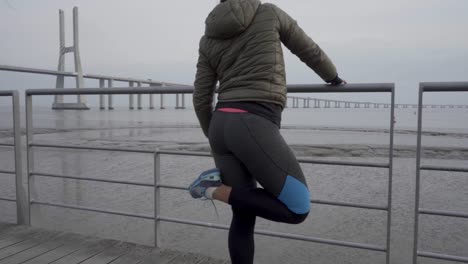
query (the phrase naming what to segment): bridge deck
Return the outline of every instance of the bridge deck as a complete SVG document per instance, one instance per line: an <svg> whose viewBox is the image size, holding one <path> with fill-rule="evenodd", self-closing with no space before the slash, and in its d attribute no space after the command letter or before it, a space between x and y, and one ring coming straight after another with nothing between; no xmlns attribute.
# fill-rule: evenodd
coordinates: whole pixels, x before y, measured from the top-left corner
<svg viewBox="0 0 468 264"><path fill-rule="evenodd" d="M222 260L217 260L212 258L191 253L186 253L169 250L162 250L147 246L138 245L120 241L105 239L65 232L45 230L46 229L28 227L11 224L0 223L0 264L43 264L47 263L60 264L72 264L76 263L89 264L103 264L107 263L118 264L151 264L204 263L213 264L229 262Z"/></svg>

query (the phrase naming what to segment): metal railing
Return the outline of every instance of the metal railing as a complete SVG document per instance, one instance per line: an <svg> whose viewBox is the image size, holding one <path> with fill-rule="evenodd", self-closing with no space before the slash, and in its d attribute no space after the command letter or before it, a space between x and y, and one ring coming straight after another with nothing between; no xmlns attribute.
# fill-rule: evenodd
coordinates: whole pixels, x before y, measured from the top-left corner
<svg viewBox="0 0 468 264"><path fill-rule="evenodd" d="M12 97L12 115L14 139L14 144L0 143L0 146L5 147L10 147L14 148L14 155L15 169L14 171L8 170L0 170L0 174L6 174L15 175L15 181L16 199L13 199L4 197L0 197L0 201L16 202L17 212L17 224L24 224L29 223L29 210L26 203L27 199L25 196L25 192L23 186L22 160L21 149L21 135L20 112L19 96L18 91L0 91L0 97Z"/></svg>
<svg viewBox="0 0 468 264"><path fill-rule="evenodd" d="M147 219L151 219L155 221L154 239L156 248L160 246L160 222L168 222L193 225L212 228L228 230L230 226L168 217L160 216L160 189L164 188L180 190L187 190L187 187L164 184L160 182L160 155L176 155L206 157L212 157L208 154L195 152L181 152L162 150L153 151L127 148L107 148L49 144L38 144L33 141L33 117L32 112L33 96L58 95L80 95L123 94L193 94L193 87L179 86L173 86L170 90L159 87L141 88L131 88L85 89L35 89L26 91L27 158L28 184L28 194L31 193L31 189L34 185L34 177L48 177L109 183L134 185L154 188L154 216L137 214L103 209L48 202L30 199L31 206L35 204L88 211ZM30 148L51 148L125 152L130 153L144 153L154 155L154 183L152 184L89 178L38 172L33 169L33 154ZM281 233L264 230L255 230L256 234L347 247L382 252L386 252L386 263L388 264L390 259L391 211L392 204L393 148L394 126L393 120L395 100L395 93L394 84L350 84L340 87L335 87L327 85L288 85L288 93L375 93L391 93L390 130L389 154L388 161L384 163L370 162L335 161L325 160L299 159L299 163L379 168L388 169L388 193L386 205L377 205L315 200L310 203L384 211L387 211L386 240L385 246L374 245L327 239L285 233Z"/></svg>
<svg viewBox="0 0 468 264"><path fill-rule="evenodd" d="M180 84L176 84L145 79L127 78L114 76L110 76L91 74L83 74L83 79L90 79L99 80L99 87L105 89L112 88L114 84L114 81L123 82L127 82L130 87L132 87L136 84L139 88L143 84L147 84L151 86L160 86L168 88L172 86L181 86ZM0 65L0 71L36 74L60 77L78 77L78 72L67 72L51 70L30 68L5 65ZM107 95L108 110L114 109L112 95L107 93L101 93L99 100L99 108L103 110L105 107L105 101L104 96ZM178 94L176 94L176 108L185 108L185 97L182 95L180 99ZM137 109L142 109L142 94L137 95ZM149 94L149 109L154 109L154 101L153 94ZM129 109L135 109L133 97L131 93L129 96ZM160 108L164 110L164 98L161 94L160 101ZM106 81L108 85L105 85Z"/></svg>
<svg viewBox="0 0 468 264"><path fill-rule="evenodd" d="M459 83L420 83L419 92L418 117L417 145L416 160L416 182L415 191L414 236L413 259L413 264L416 264L418 256L435 259L468 263L468 257L455 256L423 251L418 250L419 215L431 215L464 218L468 218L468 213L444 211L420 208L420 185L421 181L420 176L422 170L431 171L462 172L468 173L468 168L436 166L421 165L422 141L422 129L423 107L423 96L425 92L468 92L468 82L461 82Z"/></svg>

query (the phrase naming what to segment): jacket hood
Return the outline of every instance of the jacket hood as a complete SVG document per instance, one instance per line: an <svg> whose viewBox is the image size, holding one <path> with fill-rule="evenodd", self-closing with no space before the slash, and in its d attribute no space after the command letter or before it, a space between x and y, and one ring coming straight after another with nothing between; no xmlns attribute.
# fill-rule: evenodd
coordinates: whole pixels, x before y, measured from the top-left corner
<svg viewBox="0 0 468 264"><path fill-rule="evenodd" d="M205 33L207 37L218 39L229 39L245 31L251 24L255 16L257 10L261 4L260 0L229 0L219 4L214 8L205 21L206 26Z"/></svg>

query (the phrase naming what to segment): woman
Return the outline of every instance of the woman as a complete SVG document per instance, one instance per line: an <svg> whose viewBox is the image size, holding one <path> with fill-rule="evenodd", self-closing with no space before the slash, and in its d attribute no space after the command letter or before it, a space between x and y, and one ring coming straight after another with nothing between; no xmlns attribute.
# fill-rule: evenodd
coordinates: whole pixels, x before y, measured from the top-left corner
<svg viewBox="0 0 468 264"><path fill-rule="evenodd" d="M224 0L214 8L206 20L206 31L200 42L199 55L193 100L196 113L204 133L209 140L217 169L204 172L188 187L193 198L215 199L231 205L233 213L228 242L232 263L253 264L254 254L254 227L257 216L274 221L295 224L303 222L310 211L310 196L303 173L293 153L280 134L281 113L286 103L286 80L281 42L328 83L336 85L345 82L339 78L335 67L328 57L304 32L290 16L273 4L263 4L258 0ZM218 100L215 111L212 106L215 88L218 81L220 82ZM257 189L257 182L263 187Z"/></svg>

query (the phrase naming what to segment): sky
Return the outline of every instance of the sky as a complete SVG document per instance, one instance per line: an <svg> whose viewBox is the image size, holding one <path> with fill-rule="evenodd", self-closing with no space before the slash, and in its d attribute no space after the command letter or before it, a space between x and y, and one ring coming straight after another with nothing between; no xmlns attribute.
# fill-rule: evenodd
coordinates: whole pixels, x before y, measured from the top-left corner
<svg viewBox="0 0 468 264"><path fill-rule="evenodd" d="M145 0L126 1L120 0L0 0L0 65L10 65L35 68L56 69L58 58L58 9L64 9L66 18L67 46L72 44L72 8L78 5L80 22L80 46L83 69L85 73L141 78L184 84L193 84L198 53L198 42L204 31L204 20L213 7L218 3L214 0L181 0L177 1ZM291 0L271 0L266 2L274 3L295 18L308 35L322 47L336 65L340 76L351 83L394 82L397 88L397 102L402 103L416 103L418 83L422 81L468 81L468 1L464 0ZM0 89L53 88L55 84L54 78L13 73L0 72ZM323 83L320 79L298 59L285 49L288 84L309 83ZM446 103L468 103L468 95L435 96L431 101ZM67 71L73 71L71 54L67 58ZM86 87L94 87L98 84L91 80L86 83ZM73 86L73 81L69 80L66 85ZM353 99L359 95L348 95Z"/></svg>

